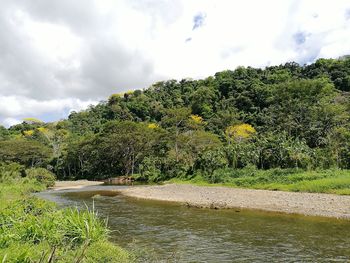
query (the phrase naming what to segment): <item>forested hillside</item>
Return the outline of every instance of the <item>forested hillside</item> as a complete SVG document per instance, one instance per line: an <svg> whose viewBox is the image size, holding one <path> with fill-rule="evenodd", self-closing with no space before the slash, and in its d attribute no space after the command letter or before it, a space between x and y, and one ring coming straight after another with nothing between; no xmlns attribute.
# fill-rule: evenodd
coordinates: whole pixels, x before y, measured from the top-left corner
<svg viewBox="0 0 350 263"><path fill-rule="evenodd" d="M265 170L273 168L293 168L309 170L335 168L350 169L350 57L344 57L339 59L321 59L311 65L303 66L293 63L261 69L240 67L232 71L227 70L201 80L184 79L180 81L172 80L156 83L147 89L131 91L124 94L113 94L108 99L84 111L71 113L67 119L52 123L43 123L35 119L27 119L21 124L6 129L0 126L0 160L4 162L17 162L26 166L36 166L49 167L60 179L77 178L98 179L132 174L140 180L159 181L176 177L189 178L199 175L211 182L220 181L220 173L233 174L239 169L247 167Z"/></svg>

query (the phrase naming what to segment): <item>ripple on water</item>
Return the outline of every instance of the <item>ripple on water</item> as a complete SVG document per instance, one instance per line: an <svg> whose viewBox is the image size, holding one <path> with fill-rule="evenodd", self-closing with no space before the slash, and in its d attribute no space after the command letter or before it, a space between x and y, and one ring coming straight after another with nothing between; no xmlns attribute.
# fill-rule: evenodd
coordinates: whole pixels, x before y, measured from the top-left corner
<svg viewBox="0 0 350 263"><path fill-rule="evenodd" d="M113 231L111 237L112 241L127 247L132 241L137 246L145 249L154 251L158 259L165 260L174 257L178 258L180 262L261 262L274 261L294 262L298 261L331 262L348 262L350 258L350 222L332 219L285 215L261 212L245 211L238 213L233 210L218 210L187 208L177 204L154 201L142 201L117 195L113 187L105 188L99 186L87 191L46 192L39 195L65 206L76 205L82 207L85 203L91 207L93 199L94 204L100 215L107 217L109 226ZM98 194L98 198L91 199Z"/></svg>

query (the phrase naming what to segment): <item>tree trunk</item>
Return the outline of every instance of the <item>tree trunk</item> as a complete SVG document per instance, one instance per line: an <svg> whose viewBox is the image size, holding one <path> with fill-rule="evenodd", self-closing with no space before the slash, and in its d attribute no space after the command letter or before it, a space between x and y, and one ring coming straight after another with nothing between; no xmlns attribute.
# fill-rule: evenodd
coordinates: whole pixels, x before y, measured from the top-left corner
<svg viewBox="0 0 350 263"><path fill-rule="evenodd" d="M132 161L131 174L132 176L134 174L134 170L135 160L135 155L133 151L132 157Z"/></svg>

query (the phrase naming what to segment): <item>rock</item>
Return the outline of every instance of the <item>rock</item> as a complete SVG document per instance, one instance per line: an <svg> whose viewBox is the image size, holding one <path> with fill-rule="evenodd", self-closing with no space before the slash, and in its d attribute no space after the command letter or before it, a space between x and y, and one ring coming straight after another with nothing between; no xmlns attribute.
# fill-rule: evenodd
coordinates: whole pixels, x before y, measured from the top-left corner
<svg viewBox="0 0 350 263"><path fill-rule="evenodd" d="M128 185L133 184L134 180L135 182L134 178L133 178L129 176L118 176L120 177L109 178L103 181L107 184L120 185Z"/></svg>

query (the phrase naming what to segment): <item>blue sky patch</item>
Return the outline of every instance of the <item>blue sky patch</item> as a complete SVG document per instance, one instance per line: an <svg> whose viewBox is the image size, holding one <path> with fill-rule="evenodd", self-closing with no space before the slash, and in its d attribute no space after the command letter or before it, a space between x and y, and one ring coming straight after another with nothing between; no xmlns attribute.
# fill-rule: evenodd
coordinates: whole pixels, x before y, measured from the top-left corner
<svg viewBox="0 0 350 263"><path fill-rule="evenodd" d="M315 62L319 55L320 51L320 49L318 48L314 50L312 50L298 60L297 61L300 65L311 64L309 63Z"/></svg>
<svg viewBox="0 0 350 263"><path fill-rule="evenodd" d="M349 20L350 18L350 8L346 10L345 15L346 20Z"/></svg>
<svg viewBox="0 0 350 263"><path fill-rule="evenodd" d="M297 45L301 45L305 43L307 35L306 33L302 32L298 32L294 34L293 37L294 40Z"/></svg>
<svg viewBox="0 0 350 263"><path fill-rule="evenodd" d="M195 15L193 19L193 24L194 22L192 30L194 30L198 28L203 26L206 18L206 14L200 13L196 15Z"/></svg>

